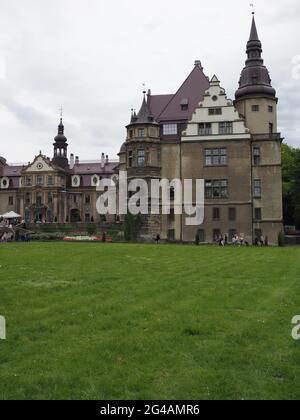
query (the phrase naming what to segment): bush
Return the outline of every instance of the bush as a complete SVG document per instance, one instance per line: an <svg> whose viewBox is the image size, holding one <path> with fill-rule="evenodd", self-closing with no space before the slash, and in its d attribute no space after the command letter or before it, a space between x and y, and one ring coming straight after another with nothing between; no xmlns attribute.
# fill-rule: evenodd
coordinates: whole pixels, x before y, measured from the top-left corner
<svg viewBox="0 0 300 420"><path fill-rule="evenodd" d="M142 224L141 216L140 215L134 216L133 215L129 213L125 218L124 227L124 236L126 241L133 242L137 241L140 231Z"/></svg>
<svg viewBox="0 0 300 420"><path fill-rule="evenodd" d="M60 233L35 233L30 236L30 239L33 241L56 241L61 240L66 236Z"/></svg>
<svg viewBox="0 0 300 420"><path fill-rule="evenodd" d="M90 236L92 236L96 234L97 232L97 226L93 224L89 224L87 227L87 231Z"/></svg>
<svg viewBox="0 0 300 420"><path fill-rule="evenodd" d="M284 247L285 245L285 237L283 232L280 232L278 235L278 246L280 247Z"/></svg>

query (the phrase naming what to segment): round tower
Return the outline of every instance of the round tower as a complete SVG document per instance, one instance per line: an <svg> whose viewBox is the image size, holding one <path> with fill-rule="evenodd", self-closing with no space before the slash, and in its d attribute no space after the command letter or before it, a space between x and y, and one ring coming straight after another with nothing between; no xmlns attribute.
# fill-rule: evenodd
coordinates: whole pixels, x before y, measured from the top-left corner
<svg viewBox="0 0 300 420"><path fill-rule="evenodd" d="M154 176L160 176L161 165L160 158L160 129L159 125L155 120L151 112L146 99L146 92L143 92L144 96L141 108L138 114L132 110L131 120L129 125L127 127L127 136L126 141L123 145L120 152L120 156L123 168L128 171L128 177L141 177L146 178Z"/></svg>
<svg viewBox="0 0 300 420"><path fill-rule="evenodd" d="M150 192L151 179L161 179L161 154L160 127L153 116L146 98L146 92L143 92L144 96L141 108L138 114L132 109L131 121L127 127L127 137L125 142L122 146L119 153L120 163L119 167L120 171L127 171L128 182L134 179L142 179L146 181L148 185L148 189ZM161 215L151 215L150 209L151 201L149 196L149 213L141 216L141 224L139 236L146 240L152 241L154 237L161 233Z"/></svg>
<svg viewBox="0 0 300 420"><path fill-rule="evenodd" d="M246 53L248 57L245 67L242 71L239 83L239 87L235 95L235 105L240 114L245 118L246 124L252 134L264 134L277 133L277 105L278 101L275 89L272 87L269 72L265 65L262 56L262 44L259 38L256 25L254 13L253 14L252 25Z"/></svg>

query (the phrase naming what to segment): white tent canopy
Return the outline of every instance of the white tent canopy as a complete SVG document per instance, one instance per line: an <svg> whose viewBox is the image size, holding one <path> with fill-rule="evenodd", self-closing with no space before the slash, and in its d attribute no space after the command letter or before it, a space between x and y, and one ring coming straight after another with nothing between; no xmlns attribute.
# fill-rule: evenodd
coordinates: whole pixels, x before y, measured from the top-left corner
<svg viewBox="0 0 300 420"><path fill-rule="evenodd" d="M21 218L21 215L18 214L12 211L10 212L5 214L1 216L4 219L14 219Z"/></svg>

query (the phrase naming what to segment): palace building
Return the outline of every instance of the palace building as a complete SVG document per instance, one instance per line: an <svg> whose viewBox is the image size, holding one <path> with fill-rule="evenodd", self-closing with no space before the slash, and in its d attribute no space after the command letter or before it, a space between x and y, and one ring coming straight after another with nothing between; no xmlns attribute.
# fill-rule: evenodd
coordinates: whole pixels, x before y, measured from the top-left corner
<svg viewBox="0 0 300 420"><path fill-rule="evenodd" d="M39 154L31 164L23 166L8 166L4 158L0 158L0 214L13 210L22 214L27 222L86 223L102 221L96 210L97 191L96 187L100 179L116 177L120 171L127 171L128 179L143 178L150 184L152 179L195 179L205 179L205 219L201 226L187 226L185 222L186 215L180 215L175 212L174 198L171 193L171 213L167 215L151 215L142 217L141 236L150 240L158 234L165 240L174 241L193 242L198 232L200 242L211 243L221 236L227 235L230 242L235 234L241 235L250 242L261 236L268 237L270 243L277 243L278 234L283 230L282 197L281 148L282 138L277 129L277 97L262 57L262 46L253 16L250 38L247 44L247 60L240 78L234 101L228 98L225 90L216 76L209 78L205 75L200 61L196 61L193 70L174 95L154 95L151 91L145 92L141 108L138 113L132 112L131 120L127 127L126 141L121 146L118 162L111 162L103 154L99 162L81 162L72 155L68 160L67 144L62 119L59 125L52 159Z"/></svg>

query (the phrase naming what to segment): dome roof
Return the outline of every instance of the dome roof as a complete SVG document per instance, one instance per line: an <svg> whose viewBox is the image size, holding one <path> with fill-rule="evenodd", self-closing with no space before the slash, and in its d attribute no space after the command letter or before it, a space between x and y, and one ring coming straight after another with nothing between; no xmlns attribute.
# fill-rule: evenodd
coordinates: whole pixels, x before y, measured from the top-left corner
<svg viewBox="0 0 300 420"><path fill-rule="evenodd" d="M64 126L61 117L60 123L58 127L58 134L54 139L56 143L66 143L67 141L67 139L65 135L64 134Z"/></svg>
<svg viewBox="0 0 300 420"><path fill-rule="evenodd" d="M120 153L119 151L120 155L122 153L126 153L126 143L124 142L121 147L120 149Z"/></svg>

